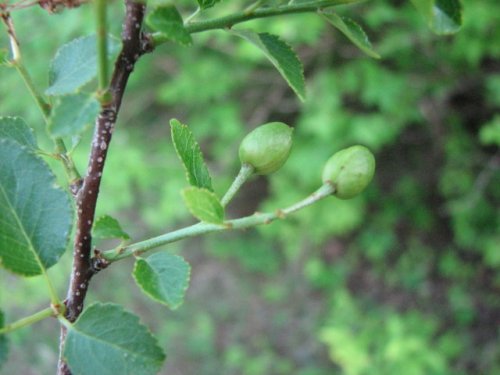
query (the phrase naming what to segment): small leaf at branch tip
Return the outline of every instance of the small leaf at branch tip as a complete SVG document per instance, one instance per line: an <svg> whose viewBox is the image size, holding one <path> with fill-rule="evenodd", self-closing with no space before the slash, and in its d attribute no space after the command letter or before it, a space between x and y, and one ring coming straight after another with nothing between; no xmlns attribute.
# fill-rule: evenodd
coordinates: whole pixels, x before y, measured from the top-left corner
<svg viewBox="0 0 500 375"><path fill-rule="evenodd" d="M200 220L200 221L215 224L223 224L224 220L224 208L215 194L209 190L192 186L187 188L182 191L183 198L187 207L193 216Z"/></svg>
<svg viewBox="0 0 500 375"><path fill-rule="evenodd" d="M204 188L210 191L213 191L210 174L206 165L200 148L188 126L181 123L177 119L172 119L170 122L172 139L176 152L184 167L189 184L200 188Z"/></svg>

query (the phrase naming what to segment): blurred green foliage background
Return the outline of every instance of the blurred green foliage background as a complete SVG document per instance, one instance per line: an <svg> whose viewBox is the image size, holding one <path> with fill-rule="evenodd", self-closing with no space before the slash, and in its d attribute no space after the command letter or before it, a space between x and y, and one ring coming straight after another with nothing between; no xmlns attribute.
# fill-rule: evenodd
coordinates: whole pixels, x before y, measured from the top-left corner
<svg viewBox="0 0 500 375"><path fill-rule="evenodd" d="M376 153L378 168L374 182L363 195L347 202L332 198L275 224L243 232L213 235L169 246L172 251L181 252L194 267L185 305L172 312L141 295L130 275L132 263L123 261L98 275L92 283L88 303L95 300L122 303L137 314L157 333L169 356L162 374L323 375L500 374L500 42L500 4L497 0L464 1L464 27L457 35L442 37L432 34L409 1L385 0L338 8L339 12L363 24L383 60L369 59L316 15L297 15L250 22L247 27L280 35L292 45L304 63L308 88L307 102L300 103L286 83L255 48L221 30L194 36L195 45L188 48L167 43L140 61L130 81L106 166L98 211L118 217L137 241L193 222L179 195L186 182L169 137L168 120L175 117L190 125L207 158L217 191L222 195L239 168L237 151L240 140L251 128L268 121L284 121L296 128L294 150L285 167L273 176L251 180L228 209L232 218L288 205L310 193L320 184L321 167L331 153L358 142ZM12 13L26 62L39 87L46 87L49 62L59 46L73 38L93 33L92 8L86 6L51 16L37 7ZM10 359L1 371L6 374L52 374L56 370L58 330L56 322L49 320L12 334ZM10 322L46 305L45 286L37 279L20 280L0 269L0 303ZM39 142L50 148L41 117L15 71L0 68L0 115L22 115L36 131ZM63 296L68 280L70 260L68 255L50 272ZM110 6L110 32L119 36L124 6L115 0ZM84 170L92 131L90 127L74 154L80 169ZM243 1L225 2L208 15L242 7ZM184 11L193 10L193 0L176 1ZM0 47L8 46L3 32ZM63 177L59 164L53 167Z"/></svg>

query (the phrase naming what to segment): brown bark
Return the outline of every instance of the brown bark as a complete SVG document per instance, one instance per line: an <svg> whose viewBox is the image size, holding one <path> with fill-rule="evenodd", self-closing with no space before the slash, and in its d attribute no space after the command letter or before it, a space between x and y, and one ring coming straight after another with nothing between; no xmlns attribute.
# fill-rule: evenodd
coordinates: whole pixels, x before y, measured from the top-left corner
<svg viewBox="0 0 500 375"><path fill-rule="evenodd" d="M82 185L76 196L77 210L77 222L73 253L73 264L69 288L65 302L66 308L65 316L70 322L74 322L83 310L85 299L90 281L94 274L106 267L107 263L96 256L92 257L92 240L91 231L95 214L95 210L105 163L117 117L128 80L136 62L144 53L151 52L153 48L148 37L141 31L145 8L144 4L129 0L125 0L126 12L122 34L122 49L116 61L109 89L111 100L102 105L100 113L97 118L91 149L87 172ZM71 375L70 371L60 354L58 369L58 375ZM64 327L61 328L60 349L62 353L66 332Z"/></svg>

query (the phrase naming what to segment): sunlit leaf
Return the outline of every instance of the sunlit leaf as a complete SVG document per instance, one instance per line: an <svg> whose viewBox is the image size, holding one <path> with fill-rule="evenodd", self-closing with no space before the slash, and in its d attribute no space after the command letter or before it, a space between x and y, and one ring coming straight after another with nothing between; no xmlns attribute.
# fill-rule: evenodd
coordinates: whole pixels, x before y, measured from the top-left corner
<svg viewBox="0 0 500 375"><path fill-rule="evenodd" d="M95 303L86 309L73 325L69 325L63 355L73 374L81 375L113 375L117 374L130 375L150 375L157 374L165 360L165 356L156 339L145 326L140 323L138 317L126 311L120 305Z"/></svg>
<svg viewBox="0 0 500 375"><path fill-rule="evenodd" d="M198 144L195 140L193 134L187 126L182 124L177 119L172 119L170 122L172 140L177 153L186 171L188 182L193 186L207 189L213 191L210 174L204 160Z"/></svg>
<svg viewBox="0 0 500 375"><path fill-rule="evenodd" d="M276 68L301 100L305 100L305 83L302 64L295 53L288 44L283 41L277 36L266 33L258 33L248 30L231 30L232 33L248 41L260 49L269 60Z"/></svg>
<svg viewBox="0 0 500 375"><path fill-rule="evenodd" d="M182 257L164 252L160 252L145 258L138 258L134 268L133 275L137 283L143 291L153 299L173 309L175 309L181 305L184 299L184 296L189 284L190 274L191 270L190 266Z"/></svg>
<svg viewBox="0 0 500 375"><path fill-rule="evenodd" d="M183 190L183 197L187 207L194 216L201 221L217 224L221 224L224 219L224 210L219 200L214 193L202 188L190 187Z"/></svg>
<svg viewBox="0 0 500 375"><path fill-rule="evenodd" d="M0 139L0 259L2 266L16 273L28 276L39 274L57 262L65 250L72 219L71 204L67 193L55 186L55 178L46 164L26 148L10 139Z"/></svg>

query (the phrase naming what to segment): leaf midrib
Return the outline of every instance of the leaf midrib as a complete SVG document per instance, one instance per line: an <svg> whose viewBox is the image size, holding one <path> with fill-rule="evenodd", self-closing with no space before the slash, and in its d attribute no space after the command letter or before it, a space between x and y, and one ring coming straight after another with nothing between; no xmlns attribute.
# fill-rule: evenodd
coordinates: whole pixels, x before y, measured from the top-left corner
<svg viewBox="0 0 500 375"><path fill-rule="evenodd" d="M42 273L46 273L45 267L42 262L30 238L24 229L24 227L16 211L8 198L8 196L2 184L0 182L0 190L6 201L9 209L10 209L22 233L27 241L29 248L33 254L38 265Z"/></svg>
<svg viewBox="0 0 500 375"><path fill-rule="evenodd" d="M114 344L112 342L103 340L96 336L92 336L84 331L83 330L79 330L76 325L72 325L70 329L71 330L85 337L93 340L94 341L105 344L111 347L116 348L136 357L142 357L147 359L150 358L156 360L154 361L158 361L157 359L153 357L149 357L145 355L138 355L138 353ZM155 345L157 348L159 347Z"/></svg>

